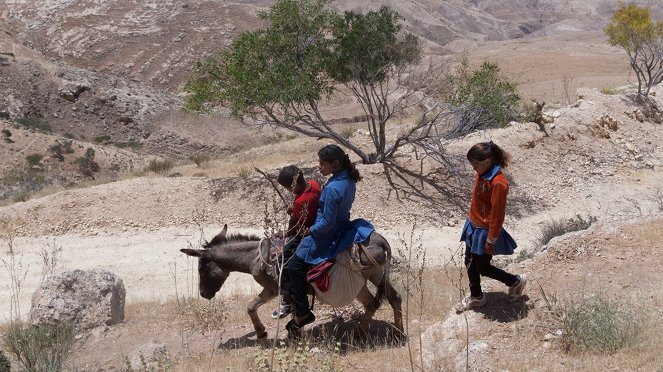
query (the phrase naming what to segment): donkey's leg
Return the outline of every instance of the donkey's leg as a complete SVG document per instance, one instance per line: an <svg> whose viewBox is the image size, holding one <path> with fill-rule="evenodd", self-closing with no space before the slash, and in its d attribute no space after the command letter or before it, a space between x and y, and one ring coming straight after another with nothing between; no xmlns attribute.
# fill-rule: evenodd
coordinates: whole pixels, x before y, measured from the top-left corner
<svg viewBox="0 0 663 372"><path fill-rule="evenodd" d="M364 333L368 332L368 328L370 321L374 315L378 307L375 302L375 298L366 285L364 285L357 296L357 298L363 305L365 310L364 313L360 319L359 327Z"/></svg>
<svg viewBox="0 0 663 372"><path fill-rule="evenodd" d="M277 292L270 288L264 288L258 296L248 305L247 312L250 317L255 329L258 340L259 339L265 338L267 335L265 328L259 317L257 312L258 308L275 297Z"/></svg>
<svg viewBox="0 0 663 372"><path fill-rule="evenodd" d="M402 300L400 295L393 286L389 278L382 275L382 271L372 273L369 277L369 279L378 289L382 285L383 294L389 302L394 314L394 326L398 329L401 334L404 334L402 307Z"/></svg>
<svg viewBox="0 0 663 372"><path fill-rule="evenodd" d="M394 324L397 329L403 334L404 334L403 322L402 317L403 317L402 310L402 299L400 295L393 286L390 280L385 280L385 295L391 306L394 314Z"/></svg>

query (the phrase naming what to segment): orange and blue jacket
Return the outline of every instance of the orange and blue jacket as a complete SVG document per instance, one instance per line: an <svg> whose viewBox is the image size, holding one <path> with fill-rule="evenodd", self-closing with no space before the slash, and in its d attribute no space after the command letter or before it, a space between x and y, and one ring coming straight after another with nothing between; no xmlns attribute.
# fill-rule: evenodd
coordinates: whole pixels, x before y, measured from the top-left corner
<svg viewBox="0 0 663 372"><path fill-rule="evenodd" d="M496 165L484 174L475 176L475 182L469 214L470 221L474 227L482 227L488 229L488 239L491 241L496 241L500 232L505 218L507 195L509 187L508 181L502 172L500 165Z"/></svg>

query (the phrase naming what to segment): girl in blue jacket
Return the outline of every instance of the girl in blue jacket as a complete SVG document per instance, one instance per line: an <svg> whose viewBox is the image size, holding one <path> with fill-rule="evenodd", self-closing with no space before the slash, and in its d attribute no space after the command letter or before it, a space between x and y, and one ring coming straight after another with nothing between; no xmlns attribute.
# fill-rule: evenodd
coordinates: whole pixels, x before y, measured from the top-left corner
<svg viewBox="0 0 663 372"><path fill-rule="evenodd" d="M331 144L324 147L318 151L319 163L319 170L323 176L332 175L323 188L318 206L316 222L305 232L305 236L288 265L292 299L295 312L294 317L285 327L290 331L297 330L314 321L316 316L311 312L308 301L306 274L314 266L324 261L334 257L341 251L348 247L338 243L343 231L353 227L350 218L350 211L355 198L356 184L361 178L359 172L350 161L349 157L339 146Z"/></svg>

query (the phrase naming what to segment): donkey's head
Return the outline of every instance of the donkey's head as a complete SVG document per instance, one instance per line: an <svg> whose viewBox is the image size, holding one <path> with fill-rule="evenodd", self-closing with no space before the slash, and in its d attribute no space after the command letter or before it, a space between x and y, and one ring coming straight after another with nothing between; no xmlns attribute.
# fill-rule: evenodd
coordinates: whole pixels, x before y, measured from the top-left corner
<svg viewBox="0 0 663 372"><path fill-rule="evenodd" d="M198 257L199 288L199 292L202 297L206 299L212 299L222 286L229 275L229 272L225 270L212 259L212 250L206 249L201 250L195 249L181 249L182 252L190 256Z"/></svg>
<svg viewBox="0 0 663 372"><path fill-rule="evenodd" d="M181 249L182 252L190 256L198 257L199 289L200 296L206 299L212 299L222 286L229 275L229 271L222 268L214 259L214 249L208 249L215 240L221 239L226 236L227 226L225 226L221 233L216 236L211 242L204 245L204 249Z"/></svg>

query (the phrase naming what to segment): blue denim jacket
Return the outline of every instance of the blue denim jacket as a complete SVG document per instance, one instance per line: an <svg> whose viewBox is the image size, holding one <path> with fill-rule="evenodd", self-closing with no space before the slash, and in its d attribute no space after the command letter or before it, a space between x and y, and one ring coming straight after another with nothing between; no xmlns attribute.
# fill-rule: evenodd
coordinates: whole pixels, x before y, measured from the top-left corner
<svg viewBox="0 0 663 372"><path fill-rule="evenodd" d="M355 198L356 186L346 170L342 170L331 177L323 188L318 206L316 221L309 229L311 235L304 237L295 254L306 262L314 265L336 256L337 253L347 248L351 241L347 243L349 237L361 236L367 238L373 227L367 222L368 226L350 221L350 211ZM358 234L351 234L352 230Z"/></svg>

